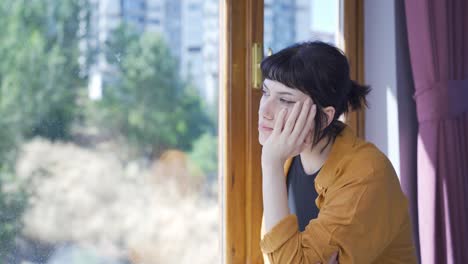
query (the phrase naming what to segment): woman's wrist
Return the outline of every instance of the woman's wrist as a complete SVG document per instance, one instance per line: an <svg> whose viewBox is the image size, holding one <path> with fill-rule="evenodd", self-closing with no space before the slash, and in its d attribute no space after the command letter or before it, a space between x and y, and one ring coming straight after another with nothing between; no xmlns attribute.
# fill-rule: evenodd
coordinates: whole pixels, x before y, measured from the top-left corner
<svg viewBox="0 0 468 264"><path fill-rule="evenodd" d="M270 230L285 217L289 214L289 210L287 200L287 191L286 182L284 177L283 164L280 160L275 160L262 166L262 190L264 211L265 227L268 232Z"/></svg>
<svg viewBox="0 0 468 264"><path fill-rule="evenodd" d="M266 155L262 155L261 157L262 167L264 170L265 168L277 165L283 166L286 161L287 160L283 158L278 155L270 154Z"/></svg>
<svg viewBox="0 0 468 264"><path fill-rule="evenodd" d="M269 158L262 159L262 174L264 178L267 177L274 177L270 175L276 175L278 171L282 173L279 174L283 175L283 167L285 162L286 161L278 157L269 157Z"/></svg>

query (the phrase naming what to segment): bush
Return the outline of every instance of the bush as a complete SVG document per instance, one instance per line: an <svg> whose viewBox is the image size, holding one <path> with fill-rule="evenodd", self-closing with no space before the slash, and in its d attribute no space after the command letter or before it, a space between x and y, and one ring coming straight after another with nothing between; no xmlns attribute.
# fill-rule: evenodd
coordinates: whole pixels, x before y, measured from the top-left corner
<svg viewBox="0 0 468 264"><path fill-rule="evenodd" d="M213 125L204 110L202 101L191 86L181 81L176 60L172 57L169 49L161 36L148 33L144 33L140 36L130 33L128 27L122 27L115 32L113 41L108 45L107 51L108 57L114 52L121 55L121 61L118 65L118 76L105 86L102 100L99 104L101 112L101 123L112 131L116 131L124 137L143 154L155 158L168 149L180 149L186 151L191 150L192 142L204 132L212 129Z"/></svg>

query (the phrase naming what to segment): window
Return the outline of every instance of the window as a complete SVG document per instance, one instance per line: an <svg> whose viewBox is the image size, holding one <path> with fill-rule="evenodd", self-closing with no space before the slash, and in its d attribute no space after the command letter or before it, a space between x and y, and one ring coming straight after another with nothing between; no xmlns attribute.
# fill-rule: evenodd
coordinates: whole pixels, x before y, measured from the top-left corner
<svg viewBox="0 0 468 264"><path fill-rule="evenodd" d="M274 7L279 2L274 0L255 1L239 0L234 2L223 2L221 9L221 27L229 29L221 33L221 80L223 91L220 96L221 110L220 127L224 134L220 151L221 158L226 161L222 166L222 193L224 198L221 207L223 219L222 224L222 243L223 263L262 263L263 258L259 247L262 210L260 156L260 146L257 142L257 112L261 91L252 87L253 66L252 53L254 43L262 43L267 53L269 47L276 51L294 43L302 34L306 34L307 39L312 39L309 34L314 25L311 21L311 4L319 1L296 1L295 14L274 13ZM337 29L332 32L335 43L346 52L351 62L351 77L359 81L363 80L361 70L363 57L362 50L362 0L333 1L331 9ZM293 16L306 16L306 30L298 30ZM280 31L287 40L276 46L272 39ZM352 127L357 128L356 123L351 123ZM284 16L277 19L273 16Z"/></svg>
<svg viewBox="0 0 468 264"><path fill-rule="evenodd" d="M218 0L203 1L210 11L196 20L182 19L180 1L159 1L172 8L159 10L165 13L152 20L146 20L146 1L74 0L38 0L34 1L0 1L0 23L2 27L0 38L0 180L0 263L65 263L69 264L110 263L219 263L218 214L218 57ZM193 58L183 50L182 43L193 43L192 36L181 29L193 24L198 24L200 37L190 51L198 53L193 68L187 67L182 73L183 63ZM101 12L111 4L119 4L120 12ZM161 24L152 31L145 30L150 23Z"/></svg>

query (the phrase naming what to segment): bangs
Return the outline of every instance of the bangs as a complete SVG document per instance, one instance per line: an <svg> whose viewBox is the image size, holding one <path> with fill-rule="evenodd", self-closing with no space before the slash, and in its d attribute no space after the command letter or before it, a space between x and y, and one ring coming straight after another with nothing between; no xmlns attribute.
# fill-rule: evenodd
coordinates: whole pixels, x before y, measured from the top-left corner
<svg viewBox="0 0 468 264"><path fill-rule="evenodd" d="M295 45L286 49L267 57L263 60L261 64L261 68L262 74L264 78L279 82L291 88L297 89L307 94L304 84L308 82L303 78L308 75L306 73L305 64L302 58L298 54L299 48ZM310 78L313 76L307 76Z"/></svg>

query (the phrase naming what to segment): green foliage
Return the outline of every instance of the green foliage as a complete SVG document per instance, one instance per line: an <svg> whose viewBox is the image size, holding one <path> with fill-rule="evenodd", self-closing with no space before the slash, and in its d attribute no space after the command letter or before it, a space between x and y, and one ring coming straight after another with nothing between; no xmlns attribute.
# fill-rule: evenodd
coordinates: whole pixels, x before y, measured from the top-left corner
<svg viewBox="0 0 468 264"><path fill-rule="evenodd" d="M17 148L20 140L38 135L53 139L65 139L69 137L70 126L74 119L76 108L76 98L77 88L83 86L84 80L79 76L80 68L78 61L79 53L78 45L81 38L79 28L86 25L87 18L86 13L88 0L63 0L59 1L43 0L18 0L16 1L0 1L0 25L1 30L0 39L0 242L2 246L0 251L7 249L3 246L11 243L14 236L20 227L19 219L26 202L25 192L17 188L12 188L15 182L14 165Z"/></svg>
<svg viewBox="0 0 468 264"><path fill-rule="evenodd" d="M168 148L190 149L193 141L205 131L212 129L213 125L206 114L201 100L194 90L180 79L176 60L172 57L169 49L161 36L147 33L138 36L132 33L130 27L122 27L116 31L115 37L109 44L107 51L107 59L117 58L119 77L105 87L100 107L103 113L102 122L115 131L119 131L123 135L144 154L156 157Z"/></svg>
<svg viewBox="0 0 468 264"><path fill-rule="evenodd" d="M12 164L14 160L17 141L17 137L15 135L14 130L11 126L10 128L0 117L0 168L3 167L7 167Z"/></svg>
<svg viewBox="0 0 468 264"><path fill-rule="evenodd" d="M217 147L218 145L218 141L217 137L210 133L205 133L194 142L192 151L191 151L189 156L192 162L194 162L201 171L206 175L210 173L216 173L218 166L218 151Z"/></svg>
<svg viewBox="0 0 468 264"><path fill-rule="evenodd" d="M80 69L78 62L79 51L78 46L80 37L78 31L80 24L79 10L84 10L86 1L82 0L67 0L59 1L37 0L33 1L20 0L16 1L0 1L0 22L2 26L2 34L0 34L0 114L10 126L15 126L21 135L28 137L39 135L53 139L68 138L70 125L73 121L76 108L76 89L84 84L79 75Z"/></svg>
<svg viewBox="0 0 468 264"><path fill-rule="evenodd" d="M14 182L13 168L13 163L16 153L16 144L17 140L12 130L12 128L7 126L0 120L0 147L0 246L0 261L2 260L2 256L8 251L13 241L14 237L20 229L21 225L19 219L26 205L26 199L25 192L21 190L11 190L7 192L5 190L5 186Z"/></svg>
<svg viewBox="0 0 468 264"><path fill-rule="evenodd" d="M5 254L10 250L15 236L16 236L21 228L22 223L20 221L20 217L24 210L27 202L26 196L26 192L23 190L18 190L6 192L4 190L4 184L13 178L8 169L0 168L0 244L2 245L0 248L0 261L2 260L1 256Z"/></svg>

